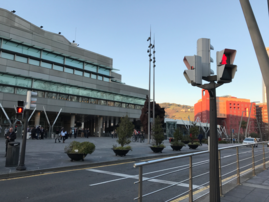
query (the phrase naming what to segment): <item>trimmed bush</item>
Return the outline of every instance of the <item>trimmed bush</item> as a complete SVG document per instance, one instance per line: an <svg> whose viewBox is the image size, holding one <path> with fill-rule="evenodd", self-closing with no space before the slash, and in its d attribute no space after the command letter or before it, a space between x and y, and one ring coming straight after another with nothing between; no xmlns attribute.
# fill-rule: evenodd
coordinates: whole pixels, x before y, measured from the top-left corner
<svg viewBox="0 0 269 202"><path fill-rule="evenodd" d="M93 153L95 149L95 145L93 143L89 142L83 142L81 143L76 141L72 141L69 145L64 148L66 149L64 149L66 153L73 154L89 154Z"/></svg>

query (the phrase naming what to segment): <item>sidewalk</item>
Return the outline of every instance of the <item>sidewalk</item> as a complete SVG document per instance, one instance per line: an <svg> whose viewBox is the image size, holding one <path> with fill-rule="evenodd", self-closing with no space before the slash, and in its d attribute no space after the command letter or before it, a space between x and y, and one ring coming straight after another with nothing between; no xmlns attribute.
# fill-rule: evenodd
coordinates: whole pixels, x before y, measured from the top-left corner
<svg viewBox="0 0 269 202"><path fill-rule="evenodd" d="M269 169L266 170L258 174L254 177L248 180L225 194L225 196L221 198L221 202L269 202Z"/></svg>
<svg viewBox="0 0 269 202"><path fill-rule="evenodd" d="M68 139L63 143L55 143L54 139L34 140L27 140L26 151L25 164L27 168L27 171L34 171L46 169L65 167L74 166L80 166L98 163L107 162L117 162L129 160L131 161L140 158L160 158L163 156L174 155L178 155L186 153L193 152L203 151L208 149L207 145L199 146L196 150L192 150L187 147L189 146L183 147L181 151L173 151L168 140L165 140L164 143L166 147L163 151L163 153L153 153L149 147L150 146L145 139L145 143L132 142L130 145L133 151L131 151L124 157L115 156L114 152L111 149L113 145L117 144L116 139L108 137L92 137L88 138L76 138ZM64 154L64 149L70 142L75 140L80 142L85 141L89 141L95 144L96 148L94 152L90 155L87 155L84 162L80 161L75 162L71 162L69 158L65 152ZM2 137L0 140L0 175L16 173L21 173L25 171L16 171L16 167L5 167L5 141ZM17 139L16 142L21 142L21 139ZM229 146L224 144L223 146Z"/></svg>

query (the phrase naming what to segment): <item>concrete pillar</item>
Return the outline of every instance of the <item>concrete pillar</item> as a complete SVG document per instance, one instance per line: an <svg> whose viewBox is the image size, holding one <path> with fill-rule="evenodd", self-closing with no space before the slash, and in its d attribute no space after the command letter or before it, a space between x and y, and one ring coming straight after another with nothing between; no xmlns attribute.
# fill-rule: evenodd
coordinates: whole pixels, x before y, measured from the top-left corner
<svg viewBox="0 0 269 202"><path fill-rule="evenodd" d="M103 132L103 119L104 121L103 117L97 117L96 131L95 131L97 136L100 137L101 137L101 136Z"/></svg>
<svg viewBox="0 0 269 202"><path fill-rule="evenodd" d="M70 128L74 127L75 125L75 115L72 114L71 117L70 124Z"/></svg>
<svg viewBox="0 0 269 202"><path fill-rule="evenodd" d="M35 117L35 127L39 125L40 125L40 112L36 112Z"/></svg>

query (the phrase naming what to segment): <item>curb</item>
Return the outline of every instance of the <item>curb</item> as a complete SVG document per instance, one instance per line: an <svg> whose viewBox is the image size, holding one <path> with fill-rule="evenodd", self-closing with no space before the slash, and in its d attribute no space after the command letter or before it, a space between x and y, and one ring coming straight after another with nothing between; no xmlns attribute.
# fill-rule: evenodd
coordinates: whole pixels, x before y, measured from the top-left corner
<svg viewBox="0 0 269 202"><path fill-rule="evenodd" d="M53 172L64 171L68 172L70 169L70 172L75 169L80 169L92 167L96 166L109 165L117 163L122 163L132 161L137 161L146 159L157 158L162 158L174 156L183 155L181 154L195 153L194 151L189 151L191 152L186 152L178 154L171 154L161 155L142 157L134 158L130 159L118 160L110 161L95 163L89 163L81 165L70 166L62 167L58 167L43 169L28 171L24 171L13 173L4 174L0 174L0 180L6 179L10 179L20 177L29 176L46 173L49 172ZM200 150L203 151L207 151L205 150Z"/></svg>

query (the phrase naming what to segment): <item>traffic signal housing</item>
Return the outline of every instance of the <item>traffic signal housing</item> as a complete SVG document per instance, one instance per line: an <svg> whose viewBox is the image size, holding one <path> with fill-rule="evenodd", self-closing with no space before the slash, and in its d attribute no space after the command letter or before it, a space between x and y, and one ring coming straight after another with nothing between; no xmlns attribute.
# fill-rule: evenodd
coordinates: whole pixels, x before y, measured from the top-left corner
<svg viewBox="0 0 269 202"><path fill-rule="evenodd" d="M188 83L202 84L202 70L201 57L196 55L192 56L186 56L183 58L183 62L184 62L188 70L185 70L184 73L183 73Z"/></svg>
<svg viewBox="0 0 269 202"><path fill-rule="evenodd" d="M211 70L211 66L210 63L214 61L213 60L211 57L210 50L214 50L214 48L210 43L210 39L205 38L201 38L197 40L197 55L201 57L202 73L203 77L207 77L211 75L209 74L214 74L214 72L215 71Z"/></svg>
<svg viewBox="0 0 269 202"><path fill-rule="evenodd" d="M25 108L27 109L36 108L37 97L37 93L32 91L27 91L26 103Z"/></svg>
<svg viewBox="0 0 269 202"><path fill-rule="evenodd" d="M237 70L237 66L233 64L236 54L236 50L230 49L225 49L221 51L217 51L216 55L217 63L217 79L218 83L227 83L231 82L235 75L235 73Z"/></svg>

